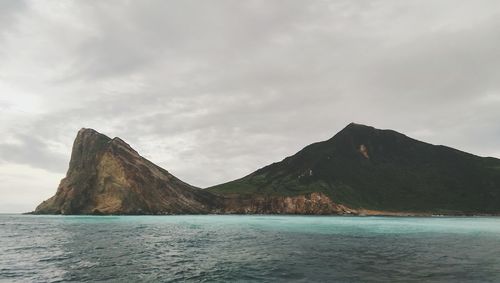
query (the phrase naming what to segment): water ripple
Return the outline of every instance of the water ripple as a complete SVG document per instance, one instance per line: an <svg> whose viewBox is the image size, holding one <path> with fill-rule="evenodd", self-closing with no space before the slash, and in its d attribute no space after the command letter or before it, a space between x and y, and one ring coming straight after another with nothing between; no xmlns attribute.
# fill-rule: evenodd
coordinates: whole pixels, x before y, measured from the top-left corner
<svg viewBox="0 0 500 283"><path fill-rule="evenodd" d="M314 281L367 282L403 281L408 282L438 282L449 281L472 282L500 282L500 218L426 218L255 216L67 216L0 215L0 282L66 282L71 281L144 282L219 282L223 281L270 282L310 282Z"/></svg>

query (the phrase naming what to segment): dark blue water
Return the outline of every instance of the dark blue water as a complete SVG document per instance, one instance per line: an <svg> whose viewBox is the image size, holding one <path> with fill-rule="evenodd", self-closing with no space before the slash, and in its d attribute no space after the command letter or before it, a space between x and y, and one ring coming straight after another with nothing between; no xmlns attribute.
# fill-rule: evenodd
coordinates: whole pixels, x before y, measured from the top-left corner
<svg viewBox="0 0 500 283"><path fill-rule="evenodd" d="M324 281L355 282L500 282L500 218L405 218L383 217L313 217L291 216L50 216L0 215L0 282L63 282L70 281L135 282L139 281L154 282L186 281L201 282L241 281L256 282Z"/></svg>

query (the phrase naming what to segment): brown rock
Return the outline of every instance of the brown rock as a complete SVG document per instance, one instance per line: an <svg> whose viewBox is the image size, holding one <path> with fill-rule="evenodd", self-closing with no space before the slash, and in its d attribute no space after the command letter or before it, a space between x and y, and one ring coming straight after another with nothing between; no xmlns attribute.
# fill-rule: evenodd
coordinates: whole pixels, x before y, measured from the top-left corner
<svg viewBox="0 0 500 283"><path fill-rule="evenodd" d="M168 172L142 157L126 143L118 138L112 139L91 129L82 129L78 133L74 143L69 169L66 176L59 185L56 195L41 204L36 208L35 213L40 214L163 214L186 213L208 213L218 206L218 197L210 193L183 182Z"/></svg>
<svg viewBox="0 0 500 283"><path fill-rule="evenodd" d="M270 195L266 196L243 196L235 195L224 198L224 205L219 211L219 213L238 214L313 214L317 215L332 214L350 214L356 212L342 205L333 202L329 197L322 193L313 192L309 194L293 196L274 196Z"/></svg>

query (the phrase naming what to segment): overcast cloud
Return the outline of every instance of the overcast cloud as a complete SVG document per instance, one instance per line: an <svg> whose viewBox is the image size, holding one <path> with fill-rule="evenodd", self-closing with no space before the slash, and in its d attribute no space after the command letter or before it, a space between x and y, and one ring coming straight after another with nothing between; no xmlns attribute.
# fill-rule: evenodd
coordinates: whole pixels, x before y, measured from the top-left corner
<svg viewBox="0 0 500 283"><path fill-rule="evenodd" d="M235 179L294 153L308 144L329 138L352 121L377 127L394 129L418 139L437 144L444 144L479 155L500 157L500 1L435 1L302 1L218 1L36 1L0 0L0 212L19 212L31 210L41 201L53 195L66 170L73 139L80 128L90 127L110 136L120 136L143 155L189 183L204 187Z"/></svg>

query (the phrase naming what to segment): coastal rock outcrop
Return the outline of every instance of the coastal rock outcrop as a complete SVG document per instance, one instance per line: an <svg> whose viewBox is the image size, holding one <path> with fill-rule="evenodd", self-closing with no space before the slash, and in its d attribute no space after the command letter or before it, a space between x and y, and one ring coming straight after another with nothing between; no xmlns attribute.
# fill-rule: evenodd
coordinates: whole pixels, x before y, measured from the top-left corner
<svg viewBox="0 0 500 283"><path fill-rule="evenodd" d="M61 181L55 196L45 201L38 206L34 213L39 214L150 214L209 213L216 207L220 206L218 197L208 192L190 185L180 180L168 172L141 156L125 142L119 138L110 138L91 129L81 129L78 133L74 143L70 162L66 177Z"/></svg>
<svg viewBox="0 0 500 283"><path fill-rule="evenodd" d="M333 202L329 197L322 193L315 193L293 196L277 196L267 195L245 196L240 196L236 195L230 196L224 199L224 206L215 212L229 214L288 214L319 215L342 214L357 214L357 211L351 209L340 204Z"/></svg>

